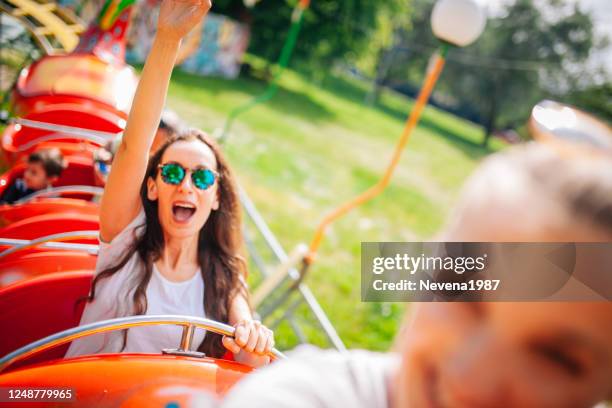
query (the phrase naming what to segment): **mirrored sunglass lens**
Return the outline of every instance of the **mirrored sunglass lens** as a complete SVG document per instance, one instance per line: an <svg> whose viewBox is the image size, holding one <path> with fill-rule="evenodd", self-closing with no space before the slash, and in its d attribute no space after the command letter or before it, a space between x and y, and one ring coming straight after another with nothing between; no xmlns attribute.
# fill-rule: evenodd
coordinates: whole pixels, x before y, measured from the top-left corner
<svg viewBox="0 0 612 408"><path fill-rule="evenodd" d="M194 183L198 188L203 189L207 189L213 184L215 180L215 176L213 172L207 169L200 169L193 172L192 176Z"/></svg>
<svg viewBox="0 0 612 408"><path fill-rule="evenodd" d="M183 179L185 175L184 169L178 165L174 164L167 164L162 167L162 177L164 181L170 184L179 184Z"/></svg>

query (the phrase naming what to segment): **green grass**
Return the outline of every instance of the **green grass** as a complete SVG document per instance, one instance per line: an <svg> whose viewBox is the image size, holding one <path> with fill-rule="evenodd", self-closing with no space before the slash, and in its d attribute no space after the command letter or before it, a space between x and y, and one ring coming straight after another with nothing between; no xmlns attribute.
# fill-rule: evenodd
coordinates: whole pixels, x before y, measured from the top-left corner
<svg viewBox="0 0 612 408"><path fill-rule="evenodd" d="M270 101L251 110L236 121L225 149L241 183L254 201L276 235L288 251L301 242L309 242L317 224L325 213L374 184L381 175L391 155L413 101L393 93L385 93L376 107L367 107L363 104L367 86L356 80L329 74L318 86L298 73L289 71L283 76L279 93ZM360 242L365 241L399 241L428 239L443 226L445 218L455 202L461 185L483 156L492 151L481 147L482 129L468 122L433 108L427 108L406 149L389 188L380 196L349 214L330 228L307 281L348 347L384 349L389 347L404 310L404 305L364 303L360 302ZM227 80L201 77L175 70L167 102L191 125L209 132L222 126L229 112L264 90L266 84L252 79ZM287 325L281 325L277 332L278 343L286 348L295 345L295 339ZM306 333L318 343L323 343L323 336L313 328ZM303 307L298 310L298 316L306 313ZM495 140L493 151L501 147Z"/></svg>

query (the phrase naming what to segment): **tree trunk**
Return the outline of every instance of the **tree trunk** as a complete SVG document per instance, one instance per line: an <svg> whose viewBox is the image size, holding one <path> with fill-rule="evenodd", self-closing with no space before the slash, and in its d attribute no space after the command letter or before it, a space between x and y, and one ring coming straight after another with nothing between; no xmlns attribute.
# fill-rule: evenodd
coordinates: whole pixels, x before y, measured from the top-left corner
<svg viewBox="0 0 612 408"><path fill-rule="evenodd" d="M497 99L498 101L497 90L497 82L494 86L494 90L491 96L489 106L490 106L485 127L483 143L481 144L485 147L488 147L489 140L495 130L495 124L498 112L498 106Z"/></svg>
<svg viewBox="0 0 612 408"><path fill-rule="evenodd" d="M379 62L377 65L377 69L376 76L373 82L372 88L366 96L365 101L366 105L371 106L377 102L379 98L390 69L395 58L396 50L395 40L394 44L390 47L381 51Z"/></svg>

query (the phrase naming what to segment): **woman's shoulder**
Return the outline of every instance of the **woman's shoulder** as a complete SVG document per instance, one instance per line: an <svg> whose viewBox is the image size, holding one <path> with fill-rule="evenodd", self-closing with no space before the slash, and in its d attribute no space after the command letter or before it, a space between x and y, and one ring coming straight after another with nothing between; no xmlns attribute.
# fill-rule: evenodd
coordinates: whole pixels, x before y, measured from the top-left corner
<svg viewBox="0 0 612 408"><path fill-rule="evenodd" d="M146 222L146 216L144 210L142 207L138 213L130 223L109 242L104 241L100 236L99 239L100 244L101 248L103 248L115 246L123 244L127 241L131 241L135 239L143 233L144 233L144 230Z"/></svg>

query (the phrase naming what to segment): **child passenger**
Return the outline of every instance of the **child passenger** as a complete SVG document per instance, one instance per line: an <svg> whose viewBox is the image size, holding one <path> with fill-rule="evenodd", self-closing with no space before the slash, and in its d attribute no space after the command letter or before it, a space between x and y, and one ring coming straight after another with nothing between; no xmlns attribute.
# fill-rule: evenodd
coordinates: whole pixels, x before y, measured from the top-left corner
<svg viewBox="0 0 612 408"><path fill-rule="evenodd" d="M65 165L61 151L55 147L50 149L41 149L29 155L25 171L22 178L16 179L6 190L0 199L0 204L11 204L37 191L51 187L54 182L58 179L65 167Z"/></svg>
<svg viewBox="0 0 612 408"><path fill-rule="evenodd" d="M452 408L466 407L545 408L589 408L612 398L612 302L458 303L421 303L413 307L396 339L396 353L377 353L365 351L351 351L345 354L308 348L297 349L290 357L242 380L226 397L222 407L335 407ZM556 242L612 242L612 166L609 159L563 158L547 147L532 145L514 149L489 158L470 179L454 218L442 236L443 241Z"/></svg>

